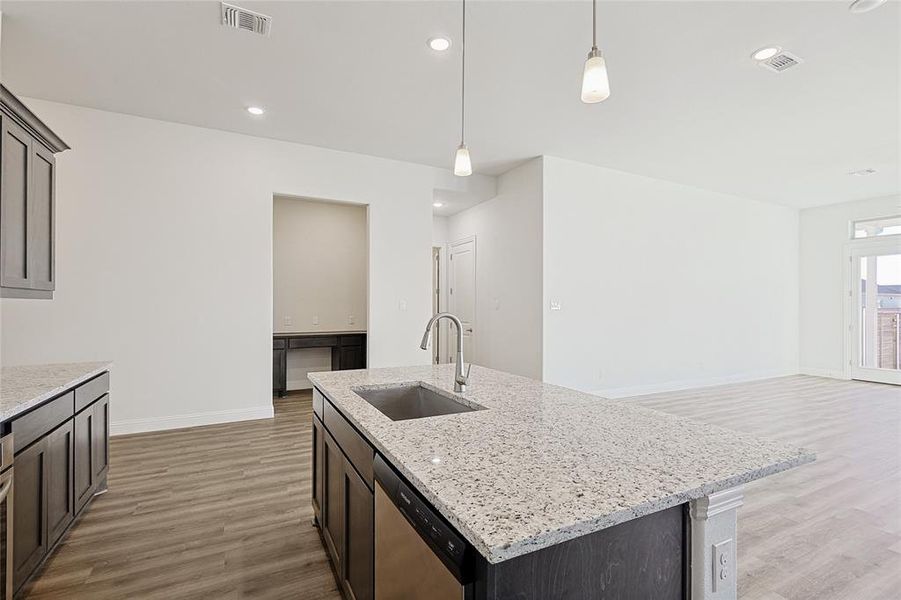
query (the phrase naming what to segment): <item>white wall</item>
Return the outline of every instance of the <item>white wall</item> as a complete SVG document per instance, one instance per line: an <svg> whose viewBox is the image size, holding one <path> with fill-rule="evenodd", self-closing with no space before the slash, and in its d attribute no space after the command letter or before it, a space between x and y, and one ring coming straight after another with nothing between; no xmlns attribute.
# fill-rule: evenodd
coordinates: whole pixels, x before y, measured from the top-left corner
<svg viewBox="0 0 901 600"><path fill-rule="evenodd" d="M901 196L890 196L802 210L800 214L800 368L803 373L843 378L845 333L844 326L845 297L844 266L846 258L845 250L850 238L850 221L901 214Z"/></svg>
<svg viewBox="0 0 901 600"><path fill-rule="evenodd" d="M342 203L330 203L280 196L273 201L273 331L278 332L349 331L366 329L367 239L365 206Z"/></svg>
<svg viewBox="0 0 901 600"><path fill-rule="evenodd" d="M272 241L272 199L274 193L369 204L369 366L426 364L429 356L417 346L430 310L430 247L433 188L445 172L424 166L28 99L26 103L74 149L58 156L57 289L53 301L2 300L2 356L4 365L108 359L114 360L112 415L114 433L266 416L271 413Z"/></svg>
<svg viewBox="0 0 901 600"><path fill-rule="evenodd" d="M792 373L797 371L798 339L798 215L794 210L561 159L544 156L544 307L544 380L613 396L617 396ZM561 311L549 311L550 301L561 302Z"/></svg>
<svg viewBox="0 0 901 600"><path fill-rule="evenodd" d="M480 365L541 379L541 264L542 258L541 195L542 164L540 159L535 159L499 176L497 197L448 218L447 239L448 243L472 236L476 237L476 275L475 348L468 349L473 361Z"/></svg>

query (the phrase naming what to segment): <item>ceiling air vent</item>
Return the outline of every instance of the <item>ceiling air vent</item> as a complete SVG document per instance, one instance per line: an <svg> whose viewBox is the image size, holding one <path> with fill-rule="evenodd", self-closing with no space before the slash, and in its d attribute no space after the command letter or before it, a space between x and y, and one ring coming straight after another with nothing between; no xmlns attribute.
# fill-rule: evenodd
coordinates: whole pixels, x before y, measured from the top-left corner
<svg viewBox="0 0 901 600"><path fill-rule="evenodd" d="M776 72L782 72L794 67L803 62L802 58L784 51L782 51L765 60L759 61L759 65L769 70Z"/></svg>
<svg viewBox="0 0 901 600"><path fill-rule="evenodd" d="M249 31L264 36L269 36L271 27L271 17L263 14L232 5L223 2L221 5L221 20L222 24L228 27L236 29Z"/></svg>

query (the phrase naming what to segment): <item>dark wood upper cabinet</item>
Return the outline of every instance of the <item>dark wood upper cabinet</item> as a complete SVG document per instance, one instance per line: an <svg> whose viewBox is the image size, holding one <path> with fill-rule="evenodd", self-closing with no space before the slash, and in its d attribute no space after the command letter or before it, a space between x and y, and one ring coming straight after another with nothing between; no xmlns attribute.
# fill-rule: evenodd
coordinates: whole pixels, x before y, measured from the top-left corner
<svg viewBox="0 0 901 600"><path fill-rule="evenodd" d="M0 83L0 194L0 297L51 298L55 285L55 183L56 171L54 154L66 150L68 146Z"/></svg>

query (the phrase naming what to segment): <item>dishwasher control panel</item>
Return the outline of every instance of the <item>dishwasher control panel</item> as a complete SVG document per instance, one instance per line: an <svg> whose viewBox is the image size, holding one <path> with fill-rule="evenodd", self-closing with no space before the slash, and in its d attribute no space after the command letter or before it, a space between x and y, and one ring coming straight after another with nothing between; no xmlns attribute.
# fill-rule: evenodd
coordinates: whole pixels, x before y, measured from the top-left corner
<svg viewBox="0 0 901 600"><path fill-rule="evenodd" d="M375 477L407 520L427 543L441 560L462 583L468 583L474 570L475 551L418 492L413 489L381 456L377 455L374 462Z"/></svg>

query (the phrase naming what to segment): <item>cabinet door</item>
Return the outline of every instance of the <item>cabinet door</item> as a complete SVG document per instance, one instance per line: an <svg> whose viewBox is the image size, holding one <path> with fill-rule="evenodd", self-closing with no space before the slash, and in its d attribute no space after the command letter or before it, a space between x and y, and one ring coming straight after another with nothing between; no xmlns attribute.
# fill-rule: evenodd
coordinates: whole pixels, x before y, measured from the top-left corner
<svg viewBox="0 0 901 600"><path fill-rule="evenodd" d="M39 143L32 142L32 189L30 194L28 259L30 288L41 290L55 290L54 268L54 231L55 197L55 160L52 152Z"/></svg>
<svg viewBox="0 0 901 600"><path fill-rule="evenodd" d="M47 516L47 524L50 547L56 542L75 517L75 507L73 491L74 455L73 421L69 420L47 436L47 463L48 467Z"/></svg>
<svg viewBox="0 0 901 600"><path fill-rule="evenodd" d="M14 123L11 118L3 116L0 147L2 191L0 189L0 286L15 288L28 288L30 275L29 268L29 224L32 159L32 140L25 130Z"/></svg>
<svg viewBox="0 0 901 600"><path fill-rule="evenodd" d="M273 392L284 392L286 385L286 349L273 349Z"/></svg>
<svg viewBox="0 0 901 600"><path fill-rule="evenodd" d="M349 461L345 460L343 477L344 499L343 513L344 545L343 568L338 572L342 573L342 582L346 595L353 600L372 600L374 593L374 496Z"/></svg>
<svg viewBox="0 0 901 600"><path fill-rule="evenodd" d="M47 518L49 471L47 447L48 436L41 439L15 457L13 517L14 521L14 571L13 578L16 591L24 583L46 554L48 543Z"/></svg>
<svg viewBox="0 0 901 600"><path fill-rule="evenodd" d="M91 431L91 441L93 449L92 456L93 481L97 484L102 482L107 473L109 462L109 395L105 394L93 404L93 425Z"/></svg>
<svg viewBox="0 0 901 600"><path fill-rule="evenodd" d="M91 497L94 491L96 481L94 475L93 466L95 462L94 456L94 446L93 442L95 423L94 411L91 406L74 416L74 492L76 507L76 512L80 512L83 507Z"/></svg>
<svg viewBox="0 0 901 600"><path fill-rule="evenodd" d="M323 496L321 530L334 566L337 573L341 573L341 568L343 552L343 503L344 457L338 445L327 431L323 430L324 436L323 469Z"/></svg>
<svg viewBox="0 0 901 600"><path fill-rule="evenodd" d="M366 368L362 346L344 346L339 349L339 359L340 363L339 370L358 369Z"/></svg>
<svg viewBox="0 0 901 600"><path fill-rule="evenodd" d="M322 521L323 473L323 455L324 451L323 430L323 425L315 414L312 418L312 445L311 449L312 459L312 479L311 483L312 495L312 503L314 511L314 516L317 522L321 525Z"/></svg>

